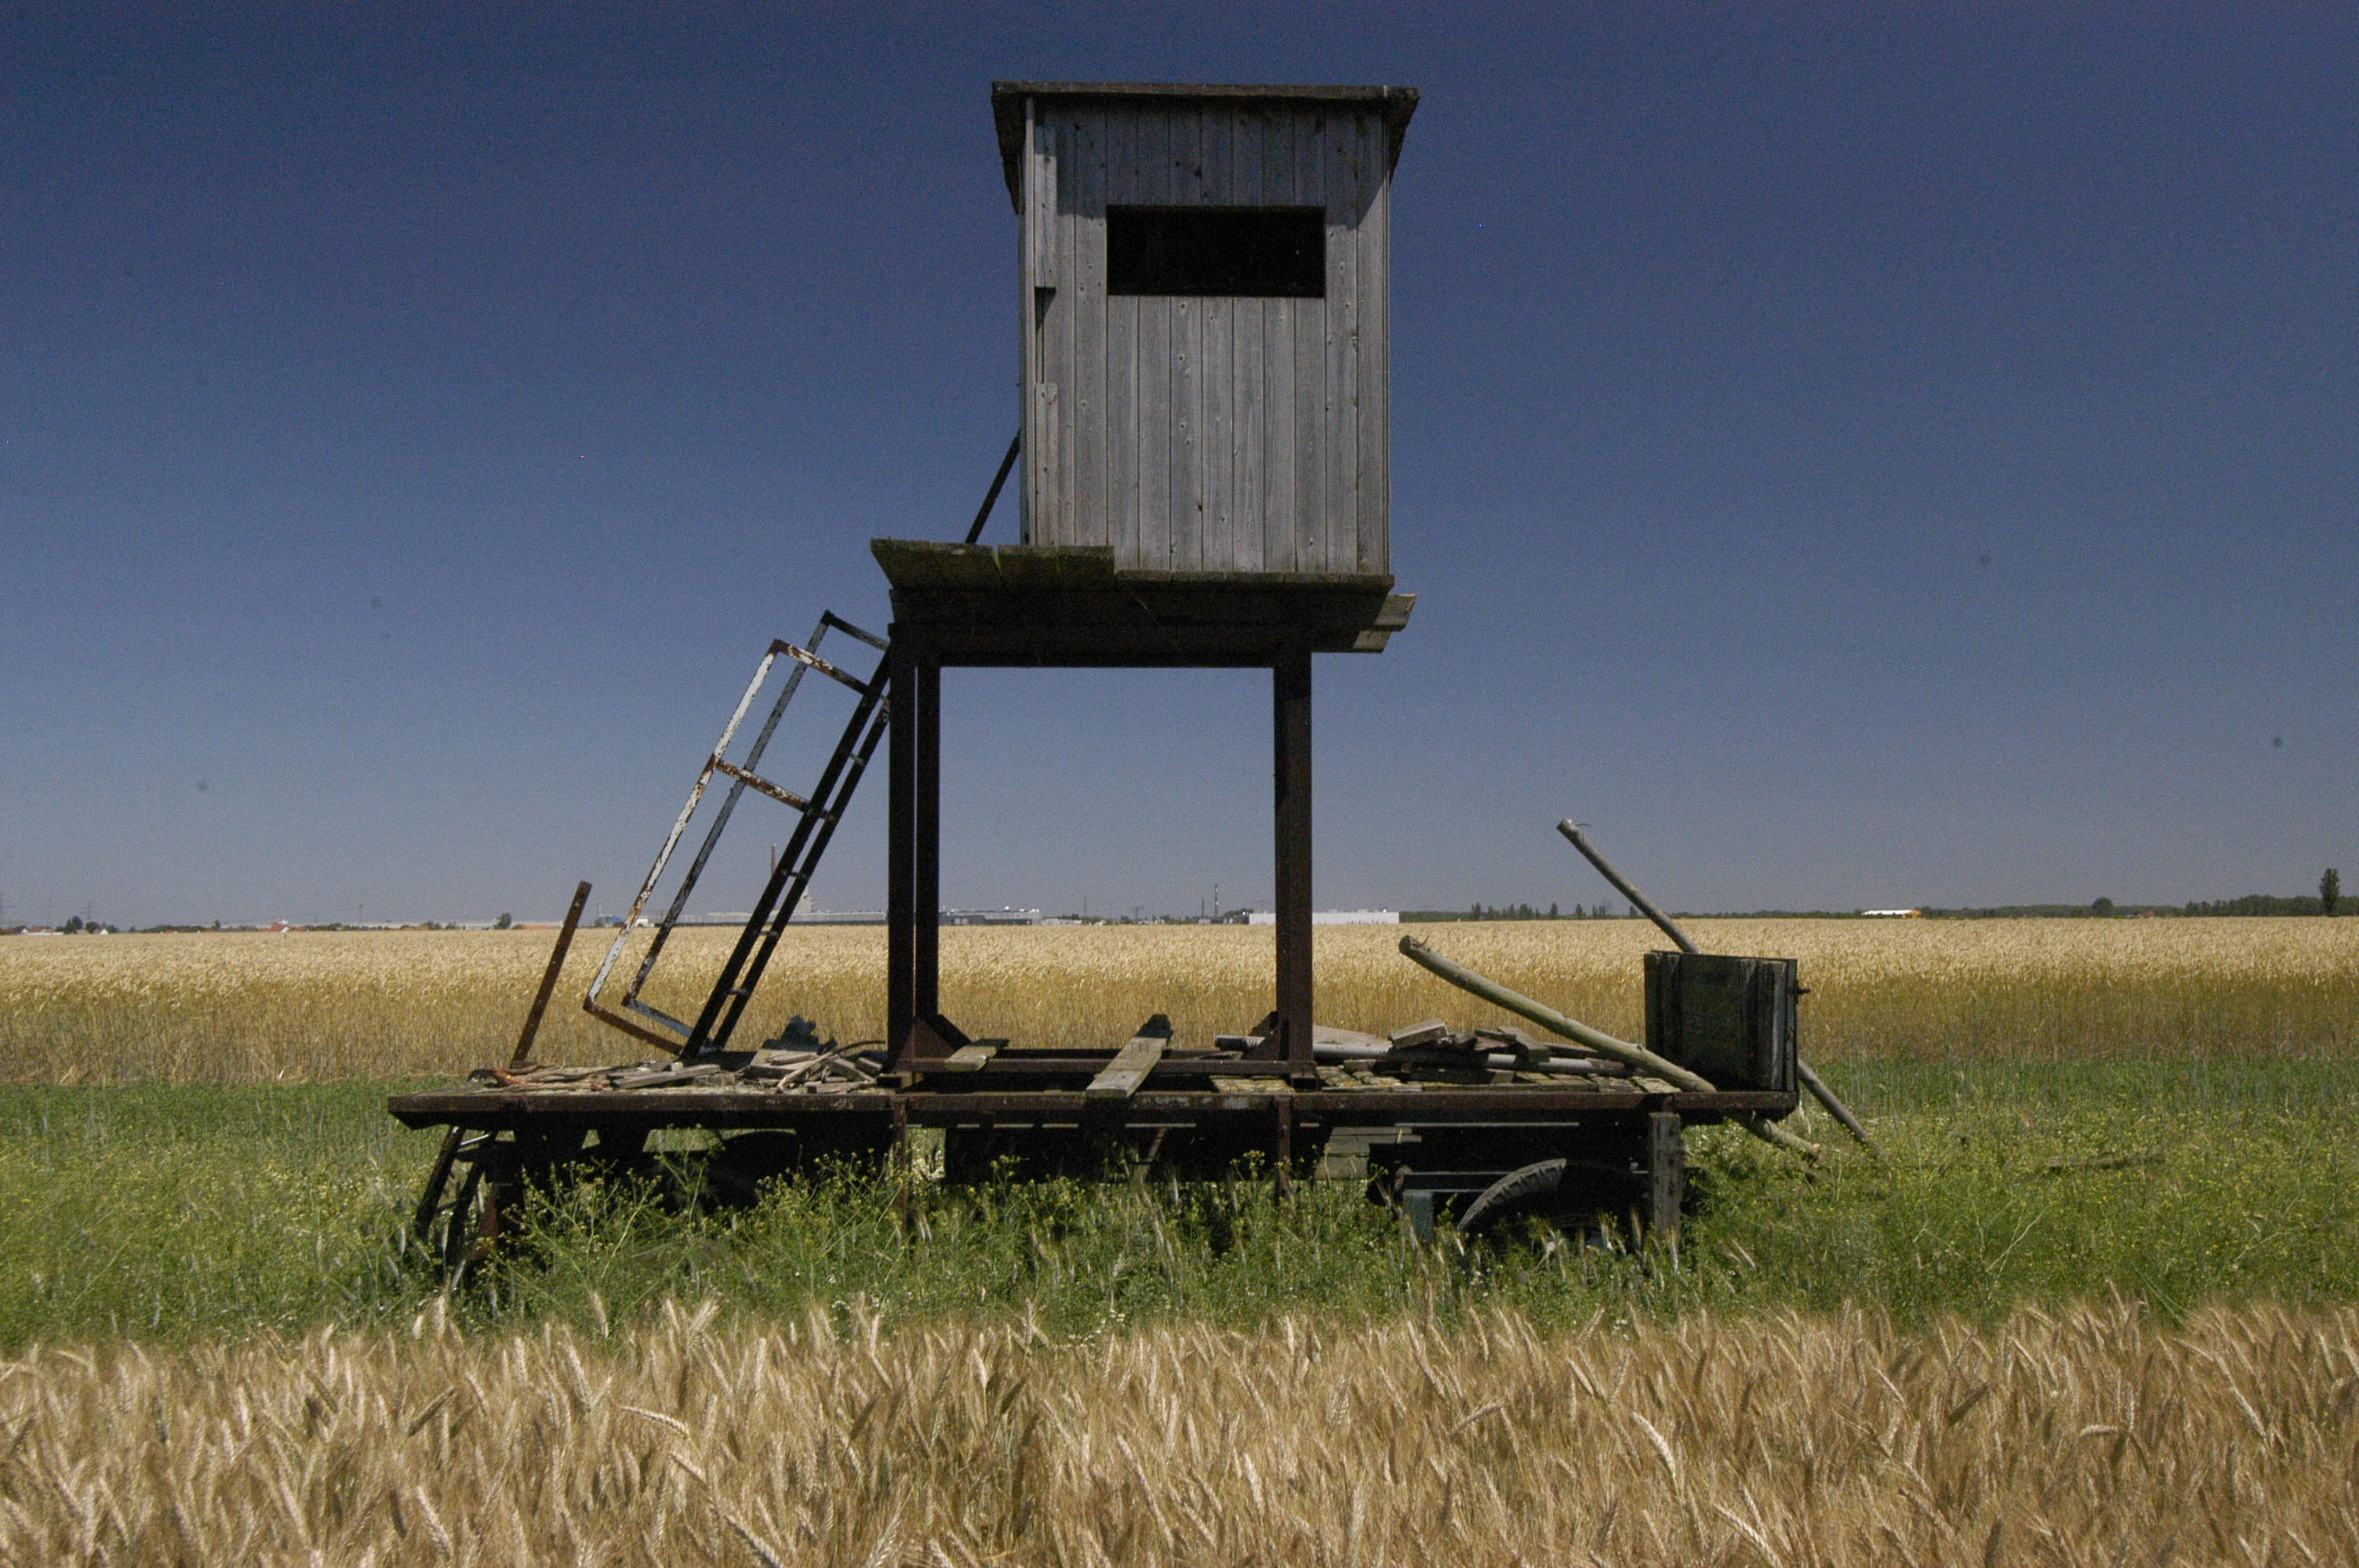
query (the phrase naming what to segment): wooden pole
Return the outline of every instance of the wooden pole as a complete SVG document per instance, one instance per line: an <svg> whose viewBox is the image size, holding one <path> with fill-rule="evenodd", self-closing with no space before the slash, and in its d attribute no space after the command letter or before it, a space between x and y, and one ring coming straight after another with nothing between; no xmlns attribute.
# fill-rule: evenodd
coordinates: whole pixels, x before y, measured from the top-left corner
<svg viewBox="0 0 2359 1568"><path fill-rule="evenodd" d="M525 1020L508 1064L511 1069L526 1065L548 1004L553 993L592 887L587 880L579 882L534 1000ZM420 1241L428 1239L433 1217L464 1139L466 1130L455 1125L448 1130L428 1178L413 1217L413 1231Z"/></svg>
<svg viewBox="0 0 2359 1568"><path fill-rule="evenodd" d="M533 1002L523 1025L509 1064L512 1068L524 1065L529 1059L529 1054L547 1007L557 984L592 885L586 879L578 884Z"/></svg>
<svg viewBox="0 0 2359 1568"><path fill-rule="evenodd" d="M1707 1079L1636 1044L1611 1036L1506 987L1434 951L1415 938L1404 936L1399 945L1400 952L1425 968L1465 990L1596 1052L1693 1092L1718 1092ZM1821 1155L1821 1148L1753 1114L1734 1119L1756 1138L1812 1161Z"/></svg>
<svg viewBox="0 0 2359 1568"><path fill-rule="evenodd" d="M1681 929L1611 863L1583 832L1582 826L1568 818L1560 821L1557 828L1591 863L1594 869L1683 952L1697 955L1701 950ZM1797 1075L1803 1086L1863 1147L1881 1160L1883 1152L1851 1111L1797 1054Z"/></svg>

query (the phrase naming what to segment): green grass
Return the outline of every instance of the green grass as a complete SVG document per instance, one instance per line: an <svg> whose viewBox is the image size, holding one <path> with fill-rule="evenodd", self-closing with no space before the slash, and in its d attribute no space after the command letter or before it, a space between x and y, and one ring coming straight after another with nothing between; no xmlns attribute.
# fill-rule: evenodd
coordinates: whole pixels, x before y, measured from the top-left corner
<svg viewBox="0 0 2359 1568"><path fill-rule="evenodd" d="M2351 1138L2359 1062L2188 1062L2033 1067L1851 1064L1837 1078L1894 1155L1889 1166L1843 1154L1813 1172L1723 1129L1696 1134L1692 1161L1701 1198L1678 1257L1633 1258L1535 1238L1502 1247L1417 1246L1352 1183L1307 1186L1281 1204L1265 1183L1190 1187L1057 1183L953 1193L920 1186L905 1229L883 1191L853 1181L781 1190L749 1212L681 1220L634 1190L583 1190L546 1217L535 1256L501 1269L460 1308L476 1320L633 1318L663 1299L714 1297L757 1314L875 1306L897 1319L1027 1314L1057 1338L1174 1316L1249 1327L1289 1313L1339 1319L1458 1315L1506 1305L1547 1324L1680 1313L1878 1305L1907 1320L1950 1313L1991 1319L2023 1303L2051 1304L2120 1292L2174 1317L2207 1302L2359 1300L2359 1141ZM384 1115L385 1085L0 1089L0 1347L124 1335L166 1341L405 1319L435 1296L435 1279L394 1240L435 1140ZM2049 1174L2049 1162L2139 1161Z"/></svg>

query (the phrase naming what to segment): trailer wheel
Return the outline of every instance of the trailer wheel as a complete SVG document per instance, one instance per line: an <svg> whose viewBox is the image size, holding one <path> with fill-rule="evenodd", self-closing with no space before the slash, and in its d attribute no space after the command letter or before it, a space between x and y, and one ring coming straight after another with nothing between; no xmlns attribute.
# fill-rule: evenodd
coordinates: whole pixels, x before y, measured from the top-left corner
<svg viewBox="0 0 2359 1568"><path fill-rule="evenodd" d="M1561 1157L1532 1162L1505 1175L1478 1195L1458 1217L1458 1230L1463 1236L1474 1236L1514 1216L1549 1206L1562 1184L1571 1162Z"/></svg>

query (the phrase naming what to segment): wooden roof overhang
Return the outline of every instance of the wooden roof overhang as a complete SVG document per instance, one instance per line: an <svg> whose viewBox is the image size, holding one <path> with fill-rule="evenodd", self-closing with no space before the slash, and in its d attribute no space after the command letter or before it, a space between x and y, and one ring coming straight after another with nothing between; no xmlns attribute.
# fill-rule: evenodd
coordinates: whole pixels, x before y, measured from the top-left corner
<svg viewBox="0 0 2359 1568"><path fill-rule="evenodd" d="M1236 105L1299 108L1308 104L1331 103L1375 107L1384 114L1387 129L1387 172L1397 164L1407 127L1421 98L1415 87L1389 85L1314 85L1085 82L996 81L992 87L993 108L1005 175L1012 200L1021 211L1020 175L1024 136L1024 104L1027 100L1127 101L1143 103L1178 100Z"/></svg>
<svg viewBox="0 0 2359 1568"><path fill-rule="evenodd" d="M1308 644L1310 652L1379 652L1409 618L1416 596L1395 593L1390 574L1146 571L1117 569L1111 546L973 546L878 538L870 546L891 584L894 638L916 644L944 665L1134 667L1266 667L1283 653Z"/></svg>

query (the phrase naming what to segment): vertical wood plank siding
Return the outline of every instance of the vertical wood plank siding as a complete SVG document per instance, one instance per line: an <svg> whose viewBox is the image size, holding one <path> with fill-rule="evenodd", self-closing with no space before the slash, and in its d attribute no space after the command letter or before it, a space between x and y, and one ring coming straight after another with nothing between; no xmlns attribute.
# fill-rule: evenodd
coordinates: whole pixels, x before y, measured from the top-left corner
<svg viewBox="0 0 2359 1568"><path fill-rule="evenodd" d="M1037 101L1027 118L1022 194L1025 539L1035 544L1112 545L1121 565L1150 570L1388 571L1387 378L1387 130L1378 112L1335 104L1059 103ZM1325 299L1107 295L1107 205L1319 205L1326 210L1327 265Z"/></svg>

